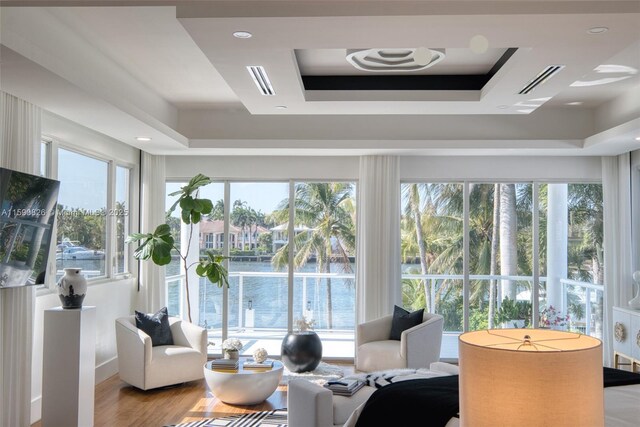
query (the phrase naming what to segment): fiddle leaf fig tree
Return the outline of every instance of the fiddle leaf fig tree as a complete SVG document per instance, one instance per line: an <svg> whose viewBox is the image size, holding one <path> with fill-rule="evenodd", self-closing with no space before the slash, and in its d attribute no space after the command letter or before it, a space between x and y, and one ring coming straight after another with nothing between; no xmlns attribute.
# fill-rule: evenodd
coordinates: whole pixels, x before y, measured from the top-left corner
<svg viewBox="0 0 640 427"><path fill-rule="evenodd" d="M206 250L206 256L190 264L188 262L190 243L193 236L193 225L199 223L203 215L211 213L213 205L210 199L197 198L199 188L211 183L211 179L199 173L191 179L188 184L182 187L177 191L169 194L172 196L179 196L177 200L171 207L167 213L168 218L179 205L181 212L180 216L183 222L188 225L187 245L184 253L176 246L169 224L161 224L151 233L135 233L127 236L126 243L138 243L139 247L134 252L134 258L141 260L151 260L158 266L168 265L171 261L171 251L175 250L180 257L185 275L185 286L188 318L191 323L191 309L189 291L188 270L196 264L196 274L201 277L206 277L214 284L218 284L219 287L228 286L228 273L222 262L225 257L215 254L210 250Z"/></svg>

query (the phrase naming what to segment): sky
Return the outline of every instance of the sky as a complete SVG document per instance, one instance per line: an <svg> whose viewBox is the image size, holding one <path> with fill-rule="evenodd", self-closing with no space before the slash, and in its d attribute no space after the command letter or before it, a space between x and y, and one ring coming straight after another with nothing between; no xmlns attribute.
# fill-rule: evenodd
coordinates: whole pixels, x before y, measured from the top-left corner
<svg viewBox="0 0 640 427"><path fill-rule="evenodd" d="M258 211L261 211L266 214L273 212L282 200L288 198L289 186L288 182L274 183L255 183L235 182L230 184L230 195L231 205L236 200L241 200L247 202L248 206ZM213 183L201 189L200 197L210 199L214 204L219 200L224 198L224 183ZM177 197L169 197L168 194L178 190L185 183L167 183L167 191L166 206L168 209Z"/></svg>

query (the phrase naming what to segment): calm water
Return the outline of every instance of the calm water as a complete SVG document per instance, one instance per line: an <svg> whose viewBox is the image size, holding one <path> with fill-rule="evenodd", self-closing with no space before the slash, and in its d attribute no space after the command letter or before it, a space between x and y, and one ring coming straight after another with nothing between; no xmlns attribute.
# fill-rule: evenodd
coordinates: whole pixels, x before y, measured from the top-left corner
<svg viewBox="0 0 640 427"><path fill-rule="evenodd" d="M270 262L245 262L231 261L230 265L229 310L229 328L246 327L287 329L287 319L288 291L286 272L281 272L286 277L234 277L234 272L273 272ZM324 329L328 327L327 295L327 283L325 279L306 278L306 297L303 305L304 285L305 280L300 277L294 277L294 320L302 317L304 308L315 321L315 329ZM333 329L353 329L355 324L355 280L343 279L331 279ZM200 278L200 323L215 328L220 328L222 324L222 289L210 283L205 278ZM169 293L169 312L176 312L178 307L177 300L179 284L170 282ZM167 267L166 276L177 274L178 266L173 263ZM299 272L316 272L316 264L308 264ZM343 273L343 267L339 265L332 265L332 272ZM242 296L240 296L240 282L242 278ZM242 316L240 320L240 309Z"/></svg>

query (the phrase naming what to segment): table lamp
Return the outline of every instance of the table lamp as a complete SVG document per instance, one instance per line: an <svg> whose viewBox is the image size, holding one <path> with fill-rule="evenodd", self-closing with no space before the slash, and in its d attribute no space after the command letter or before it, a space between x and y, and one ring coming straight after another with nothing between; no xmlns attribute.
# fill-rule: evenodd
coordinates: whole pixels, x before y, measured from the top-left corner
<svg viewBox="0 0 640 427"><path fill-rule="evenodd" d="M500 329L469 332L459 336L459 349L460 423L462 427L529 426L573 427L577 426L604 427L604 414L602 344L600 340L582 334L543 329Z"/></svg>

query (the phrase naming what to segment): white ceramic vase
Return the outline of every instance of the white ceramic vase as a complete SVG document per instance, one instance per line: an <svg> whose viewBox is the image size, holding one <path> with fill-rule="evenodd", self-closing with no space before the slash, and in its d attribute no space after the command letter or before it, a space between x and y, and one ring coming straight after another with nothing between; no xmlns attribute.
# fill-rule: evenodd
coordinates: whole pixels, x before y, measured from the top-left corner
<svg viewBox="0 0 640 427"><path fill-rule="evenodd" d="M79 268L64 268L65 273L62 278L58 281L57 287L59 297L61 301L63 309L78 309L82 307L82 303L85 297L87 289L87 283L86 279Z"/></svg>

